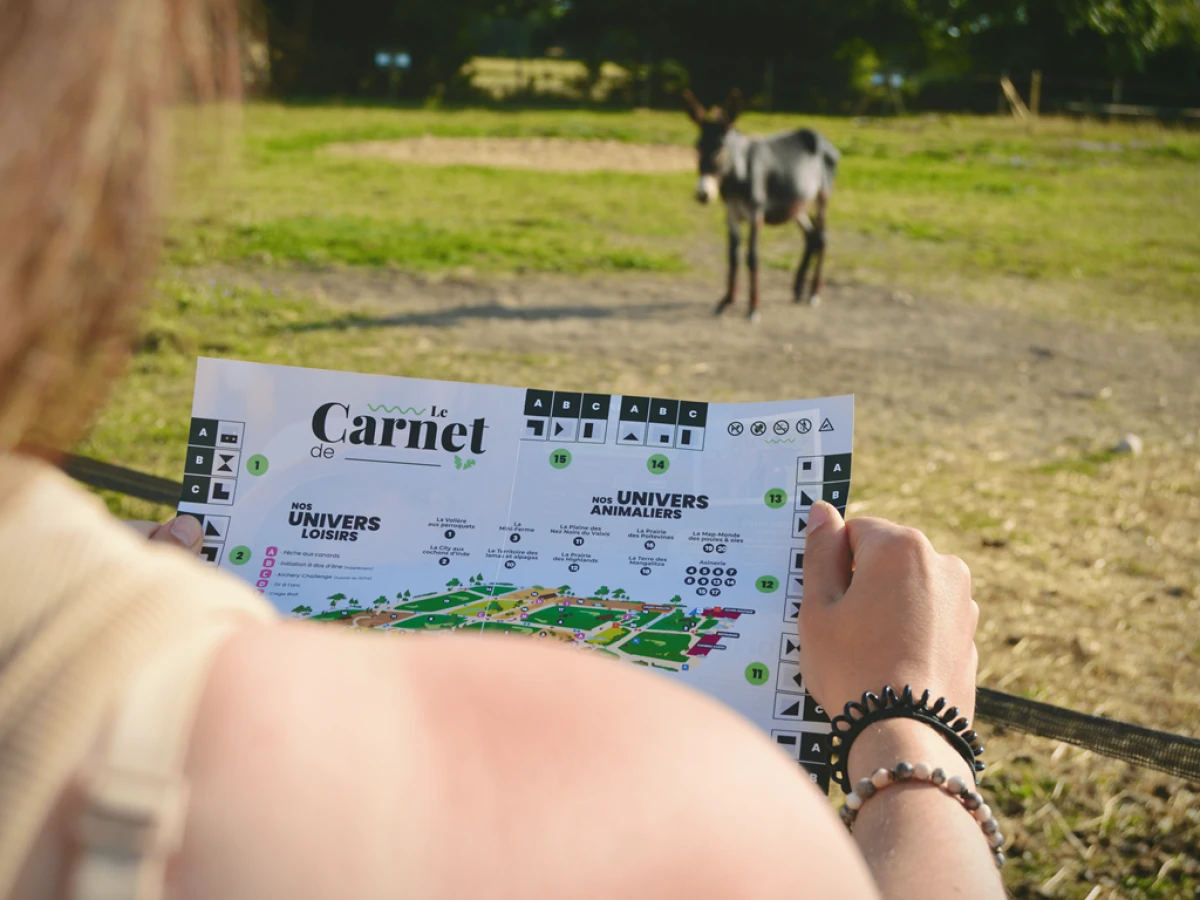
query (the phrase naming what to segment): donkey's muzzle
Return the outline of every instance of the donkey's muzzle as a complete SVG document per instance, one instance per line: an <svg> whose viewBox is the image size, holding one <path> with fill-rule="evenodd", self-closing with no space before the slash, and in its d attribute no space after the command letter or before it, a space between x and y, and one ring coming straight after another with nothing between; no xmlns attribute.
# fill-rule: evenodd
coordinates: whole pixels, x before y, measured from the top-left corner
<svg viewBox="0 0 1200 900"><path fill-rule="evenodd" d="M695 195L695 199L702 204L706 204L714 200L718 195L718 185L716 177L712 175L702 175L697 184Z"/></svg>

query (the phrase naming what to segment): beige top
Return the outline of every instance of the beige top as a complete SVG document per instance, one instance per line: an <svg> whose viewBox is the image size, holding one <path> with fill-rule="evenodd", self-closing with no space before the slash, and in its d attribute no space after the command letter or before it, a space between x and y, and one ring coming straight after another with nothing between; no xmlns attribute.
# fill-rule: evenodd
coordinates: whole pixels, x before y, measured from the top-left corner
<svg viewBox="0 0 1200 900"><path fill-rule="evenodd" d="M134 676L164 648L197 643L196 634L205 633L210 646L241 623L270 620L274 614L264 599L236 580L199 565L177 549L152 544L111 517L101 503L46 464L18 457L0 457L0 898L8 895L33 841L65 784L97 741L102 725L119 713ZM150 681L181 677L164 666L161 658ZM206 654L194 647L178 654L191 656L198 671ZM149 742L160 750L165 736L154 734ZM182 721L175 729L185 735L191 721ZM201 675L189 690L198 697ZM103 752L119 751L119 738ZM174 749L169 735L164 746Z"/></svg>

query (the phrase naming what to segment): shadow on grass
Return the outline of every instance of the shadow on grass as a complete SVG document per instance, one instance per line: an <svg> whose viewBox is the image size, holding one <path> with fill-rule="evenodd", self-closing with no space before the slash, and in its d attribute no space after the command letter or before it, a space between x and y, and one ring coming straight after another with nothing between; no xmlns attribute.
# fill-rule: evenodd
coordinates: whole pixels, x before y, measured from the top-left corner
<svg viewBox="0 0 1200 900"><path fill-rule="evenodd" d="M469 320L521 321L558 321L572 318L594 320L615 318L648 319L658 312L692 307L690 303L632 304L599 308L591 306L541 306L528 308L510 307L493 302L485 305L473 306L458 306L436 311L425 311L379 316L351 314L321 322L311 322L280 326L275 331L301 333L305 332L416 326L446 328Z"/></svg>

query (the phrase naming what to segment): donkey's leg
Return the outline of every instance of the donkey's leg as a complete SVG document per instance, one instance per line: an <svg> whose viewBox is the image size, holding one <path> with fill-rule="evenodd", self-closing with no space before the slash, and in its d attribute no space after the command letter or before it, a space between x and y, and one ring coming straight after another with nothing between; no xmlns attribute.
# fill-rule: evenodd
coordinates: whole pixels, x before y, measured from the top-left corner
<svg viewBox="0 0 1200 900"><path fill-rule="evenodd" d="M757 321L759 317L759 269L758 248L759 234L763 219L762 213L757 211L751 216L749 230L749 238L747 254L747 264L750 276L750 305L748 317L751 321Z"/></svg>
<svg viewBox="0 0 1200 900"><path fill-rule="evenodd" d="M740 226L733 215L728 214L728 264L727 287L725 295L719 302L714 313L719 316L735 302L737 289L737 276L739 260Z"/></svg>
<svg viewBox="0 0 1200 900"><path fill-rule="evenodd" d="M804 295L804 288L807 271L814 252L814 247L810 229L806 228L801 220L800 226L805 242L804 252L795 276L793 287L794 302L798 303L802 302Z"/></svg>
<svg viewBox="0 0 1200 900"><path fill-rule="evenodd" d="M817 216L809 237L809 244L816 253L817 258L809 302L813 306L819 305L821 299L820 295L823 288L823 267L827 242L826 237L826 218L828 203L828 195L823 191L818 194L817 201Z"/></svg>

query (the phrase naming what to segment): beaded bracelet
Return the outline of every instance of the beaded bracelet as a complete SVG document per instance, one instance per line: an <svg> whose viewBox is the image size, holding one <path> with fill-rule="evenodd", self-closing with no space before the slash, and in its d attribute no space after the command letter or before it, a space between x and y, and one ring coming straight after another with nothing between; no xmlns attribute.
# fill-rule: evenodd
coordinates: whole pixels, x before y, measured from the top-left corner
<svg viewBox="0 0 1200 900"><path fill-rule="evenodd" d="M900 762L891 770L879 768L868 778L861 779L855 786L854 791L846 795L846 802L839 812L843 822L851 831L861 806L879 791L898 783L913 782L928 783L957 800L979 823L995 859L997 867L1003 866L1006 857L1001 850L1004 840L997 821L981 794L971 789L962 777L955 775L948 778L943 768L932 768L926 763L910 764L906 762Z"/></svg>

